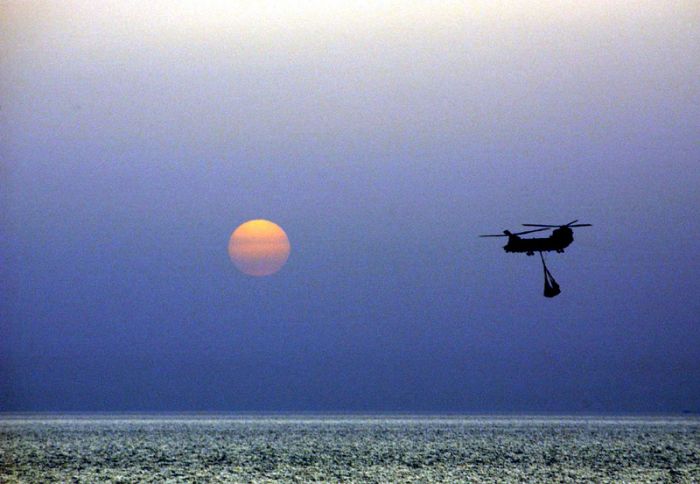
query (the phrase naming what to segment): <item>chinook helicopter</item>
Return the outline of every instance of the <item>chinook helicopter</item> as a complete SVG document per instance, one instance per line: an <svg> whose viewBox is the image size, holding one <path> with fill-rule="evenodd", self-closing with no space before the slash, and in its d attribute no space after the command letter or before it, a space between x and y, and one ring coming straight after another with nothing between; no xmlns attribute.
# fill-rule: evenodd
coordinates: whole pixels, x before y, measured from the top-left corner
<svg viewBox="0 0 700 484"><path fill-rule="evenodd" d="M508 237L508 242L503 248L506 252L515 253L525 253L529 256L533 256L535 252L541 252L555 251L561 254L573 241L573 232L572 228L593 226L590 224L577 224L578 219L563 225L521 224L526 227L539 227L535 229L514 233L504 229L503 234L496 234L480 235L480 237ZM519 236L523 235L547 230L552 230L552 234L548 237L538 238L528 238L524 239Z"/></svg>
<svg viewBox="0 0 700 484"><path fill-rule="evenodd" d="M573 232L572 228L593 226L590 224L578 224L578 219L563 225L522 224L526 227L537 227L536 229L528 230L516 233L512 233L508 230L504 230L503 234L496 234L482 235L479 237L508 237L508 242L503 248L506 252L517 253L525 253L529 256L533 256L535 252L539 252L543 267L544 277L544 297L551 298L557 296L561 291L560 287L547 267L544 259L543 252L554 251L561 253L573 242ZM552 230L550 237L530 238L523 239L519 236L523 235L548 230Z"/></svg>

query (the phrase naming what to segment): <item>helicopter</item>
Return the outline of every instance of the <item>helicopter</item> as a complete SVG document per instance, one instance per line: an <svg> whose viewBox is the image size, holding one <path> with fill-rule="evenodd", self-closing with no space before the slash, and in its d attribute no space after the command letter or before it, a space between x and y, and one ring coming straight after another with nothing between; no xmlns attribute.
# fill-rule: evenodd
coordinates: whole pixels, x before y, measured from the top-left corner
<svg viewBox="0 0 700 484"><path fill-rule="evenodd" d="M590 224L577 224L578 220L575 220L563 225L521 224L526 227L539 227L535 229L514 233L504 229L503 234L496 234L480 235L480 237L508 237L508 242L503 248L505 252L514 253L525 253L529 256L533 256L535 252L541 252L555 251L561 254L573 241L573 232L572 228L593 226ZM519 236L542 231L552 230L552 234L548 237L534 238L528 238L524 239Z"/></svg>

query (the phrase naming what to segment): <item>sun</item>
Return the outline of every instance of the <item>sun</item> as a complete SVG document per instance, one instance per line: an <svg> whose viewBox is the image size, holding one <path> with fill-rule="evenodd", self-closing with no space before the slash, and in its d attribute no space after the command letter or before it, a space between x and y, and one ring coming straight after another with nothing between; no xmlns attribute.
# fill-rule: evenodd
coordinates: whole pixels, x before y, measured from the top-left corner
<svg viewBox="0 0 700 484"><path fill-rule="evenodd" d="M236 228L231 235L228 246L228 251L230 258L236 267L244 273L253 276L265 276L273 274L280 270L285 264L290 254L291 247L286 233L280 226L270 221L262 219L257 219L245 222Z"/></svg>

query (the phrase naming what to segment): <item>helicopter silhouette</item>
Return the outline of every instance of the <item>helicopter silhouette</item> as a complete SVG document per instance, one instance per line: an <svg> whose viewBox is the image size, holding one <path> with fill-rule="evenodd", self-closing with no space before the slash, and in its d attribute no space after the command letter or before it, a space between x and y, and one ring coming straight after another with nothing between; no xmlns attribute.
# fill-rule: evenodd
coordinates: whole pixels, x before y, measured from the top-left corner
<svg viewBox="0 0 700 484"><path fill-rule="evenodd" d="M561 254L573 241L573 232L572 228L593 226L590 224L577 224L578 219L563 225L521 224L526 227L540 227L536 229L513 233L505 229L502 234L494 234L480 235L480 237L508 237L508 242L503 248L505 252L514 253L525 253L529 256L533 256L535 252L544 252L555 251ZM547 230L552 230L552 234L548 237L532 238L522 239L521 235L538 232Z"/></svg>
<svg viewBox="0 0 700 484"><path fill-rule="evenodd" d="M577 224L578 219L563 225L521 224L527 227L539 227L532 230L528 230L516 233L512 233L508 230L504 230L503 234L494 234L482 235L479 237L508 237L508 242L503 248L506 252L513 253L525 253L531 257L535 252L539 252L543 267L544 273L544 296L550 298L554 297L561 292L560 287L550 272L546 265L543 252L555 251L561 254L573 241L573 232L572 228L593 226L590 224ZM522 238L519 236L536 232L552 230L552 234L548 237Z"/></svg>

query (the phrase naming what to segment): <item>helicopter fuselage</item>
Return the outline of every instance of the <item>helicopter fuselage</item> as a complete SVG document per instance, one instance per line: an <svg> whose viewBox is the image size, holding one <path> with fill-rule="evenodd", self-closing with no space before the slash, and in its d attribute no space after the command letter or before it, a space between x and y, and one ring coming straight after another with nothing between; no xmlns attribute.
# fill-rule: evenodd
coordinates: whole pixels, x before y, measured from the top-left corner
<svg viewBox="0 0 700 484"><path fill-rule="evenodd" d="M552 251L561 252L573 242L573 231L567 227L561 227L554 230L550 236L545 238L529 238L525 239L506 231L506 235L508 235L508 242L503 248L506 252L515 253L525 253L529 256L533 256L535 252L545 252Z"/></svg>

